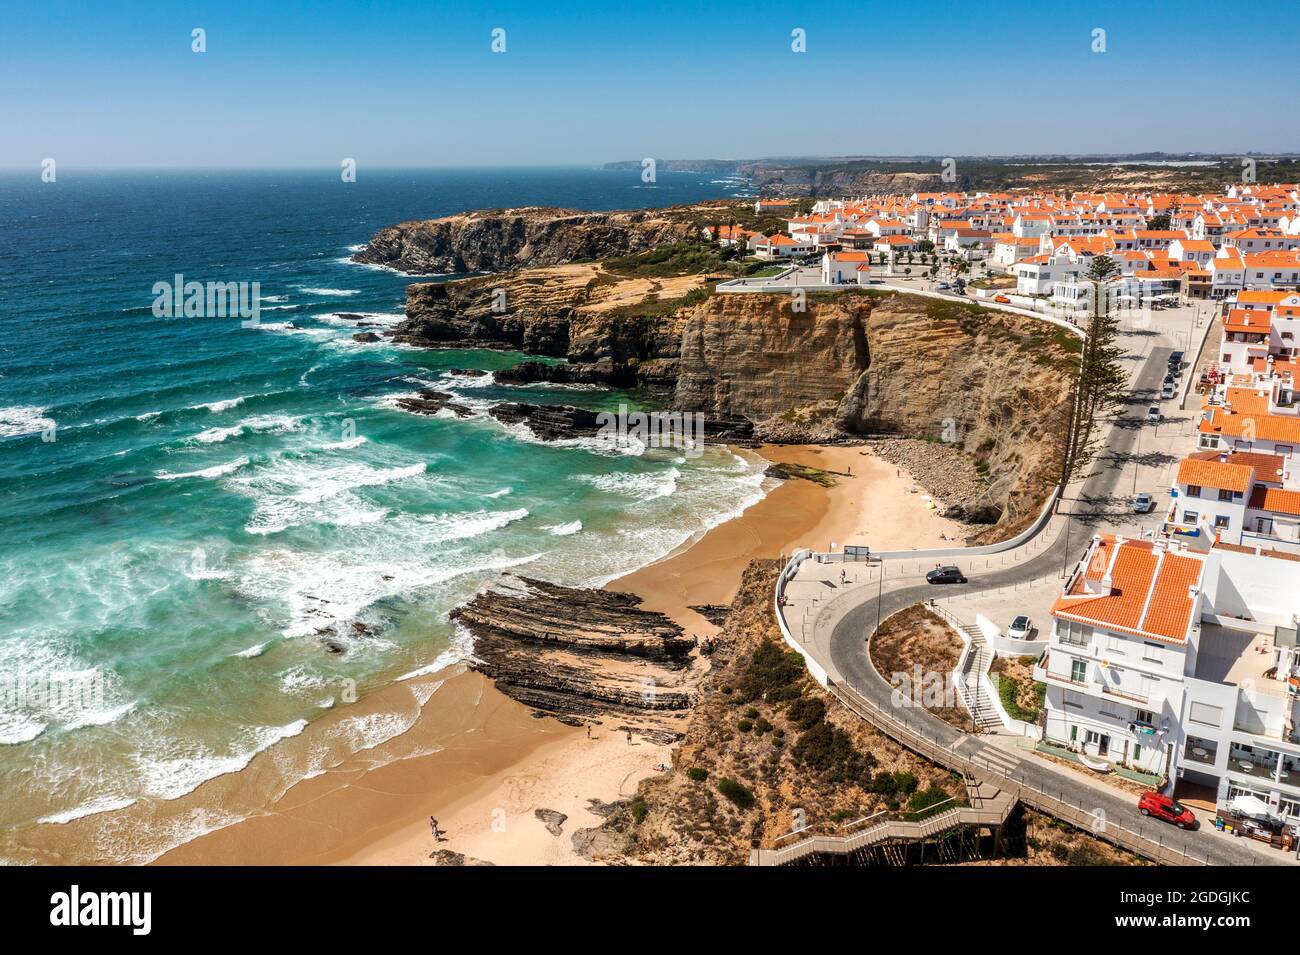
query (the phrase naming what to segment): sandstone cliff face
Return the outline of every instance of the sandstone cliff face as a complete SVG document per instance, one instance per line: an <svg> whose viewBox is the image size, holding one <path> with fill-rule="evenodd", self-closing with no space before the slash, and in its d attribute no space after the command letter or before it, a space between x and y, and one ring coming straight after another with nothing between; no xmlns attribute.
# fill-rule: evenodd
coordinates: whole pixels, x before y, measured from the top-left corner
<svg viewBox="0 0 1300 955"><path fill-rule="evenodd" d="M691 225L680 218L654 210L598 213L540 207L472 212L424 221L408 221L381 230L353 259L360 263L382 265L415 274L495 272L622 255L681 240L694 233Z"/></svg>
<svg viewBox="0 0 1300 955"><path fill-rule="evenodd" d="M859 303L840 299L810 303L807 312L793 312L789 296L740 294L711 296L708 300L674 317L680 327L674 407L683 410L745 415L759 422L828 400L838 402L868 366L867 317L870 311Z"/></svg>
<svg viewBox="0 0 1300 955"><path fill-rule="evenodd" d="M804 312L794 312L789 295L714 294L701 298L702 276L648 279L613 276L597 263L575 263L504 275L408 287L408 319L394 333L398 339L416 344L509 348L571 361L564 378L621 387L637 384L656 392L672 410L751 419L757 439L790 442L842 440L852 436L891 435L928 440L938 467L931 488L963 520L997 524L991 534L1008 537L1032 518L1056 478L1053 432L1061 427L1074 365L1067 335L1039 321L916 296L849 291L809 295ZM519 377L546 380L548 373L522 368ZM977 494L954 491L956 485L987 489ZM506 312L493 308L503 293Z"/></svg>

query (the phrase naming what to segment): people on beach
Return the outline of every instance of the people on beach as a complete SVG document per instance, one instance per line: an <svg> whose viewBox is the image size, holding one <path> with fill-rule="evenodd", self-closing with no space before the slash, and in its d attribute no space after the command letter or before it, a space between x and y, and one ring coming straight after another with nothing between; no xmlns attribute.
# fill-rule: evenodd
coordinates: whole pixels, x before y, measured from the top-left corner
<svg viewBox="0 0 1300 955"><path fill-rule="evenodd" d="M436 818L431 815L429 818L432 835L436 842L446 841L442 831L440 828Z"/></svg>
<svg viewBox="0 0 1300 955"><path fill-rule="evenodd" d="M632 745L632 733L630 729L628 729L626 735L628 745Z"/></svg>
<svg viewBox="0 0 1300 955"><path fill-rule="evenodd" d="M847 576L846 571L842 569L840 573L840 582L841 586L845 586Z"/></svg>

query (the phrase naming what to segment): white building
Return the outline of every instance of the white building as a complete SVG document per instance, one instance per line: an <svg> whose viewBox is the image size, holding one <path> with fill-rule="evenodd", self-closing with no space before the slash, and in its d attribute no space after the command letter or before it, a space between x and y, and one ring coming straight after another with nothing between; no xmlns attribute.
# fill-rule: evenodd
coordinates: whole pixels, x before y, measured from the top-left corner
<svg viewBox="0 0 1300 955"><path fill-rule="evenodd" d="M1093 765L1109 764L1177 782L1211 787L1221 807L1239 795L1256 795L1278 816L1300 828L1300 740L1295 725L1300 667L1296 613L1300 608L1300 561L1247 547L1218 545L1206 554L1174 549L1172 544L1100 535L1093 538L1052 609L1053 627L1048 650L1033 675L1046 686L1045 741L1069 749Z"/></svg>

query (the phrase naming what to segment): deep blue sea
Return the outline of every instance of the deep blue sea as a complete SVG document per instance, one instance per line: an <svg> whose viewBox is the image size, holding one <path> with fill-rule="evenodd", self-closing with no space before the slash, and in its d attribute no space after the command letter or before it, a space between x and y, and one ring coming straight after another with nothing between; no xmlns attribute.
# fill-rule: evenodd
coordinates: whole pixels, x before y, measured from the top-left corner
<svg viewBox="0 0 1300 955"><path fill-rule="evenodd" d="M548 446L481 413L495 399L613 406L634 396L576 390L502 387L488 377L450 376L449 368L495 369L519 361L518 354L355 343L348 311L382 326L400 320L409 277L347 261L351 252L384 225L465 210L538 204L600 209L667 205L734 193L738 185L695 174L663 173L648 187L637 173L571 169L363 171L353 184L333 172L81 172L63 169L53 184L27 173L0 175L0 786L0 828L11 832L190 793L206 780L233 772L337 705L344 687L371 689L447 665L467 650L446 614L505 568L572 584L598 584L652 561L758 498L762 479L757 463L717 447L690 461L670 449L629 453L577 441ZM154 318L152 286L179 273L189 280L260 282L261 324L248 329L236 318ZM411 415L395 408L393 398L431 385L453 392L479 413L468 419ZM116 854L139 862L184 837L134 833L133 851ZM351 749L374 745L376 734L357 732ZM346 652L326 653L325 638Z"/></svg>

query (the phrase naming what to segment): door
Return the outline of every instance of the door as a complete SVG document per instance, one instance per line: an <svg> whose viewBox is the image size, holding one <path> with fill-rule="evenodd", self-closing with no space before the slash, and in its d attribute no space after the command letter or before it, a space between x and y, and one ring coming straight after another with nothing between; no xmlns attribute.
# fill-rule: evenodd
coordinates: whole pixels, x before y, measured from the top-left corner
<svg viewBox="0 0 1300 955"><path fill-rule="evenodd" d="M1101 734L1098 745L1098 755L1103 756L1109 755L1108 754L1110 739L1109 734Z"/></svg>

